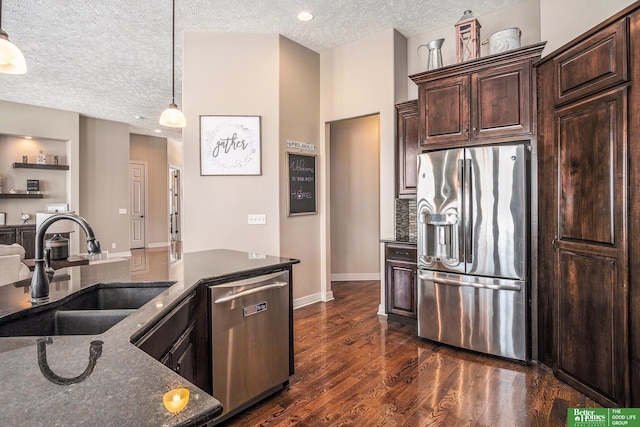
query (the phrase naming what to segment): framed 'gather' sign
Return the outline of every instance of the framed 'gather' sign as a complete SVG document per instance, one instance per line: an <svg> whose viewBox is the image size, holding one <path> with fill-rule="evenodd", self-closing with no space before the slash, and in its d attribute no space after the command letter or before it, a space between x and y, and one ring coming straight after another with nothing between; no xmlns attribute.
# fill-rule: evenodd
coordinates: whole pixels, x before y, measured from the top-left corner
<svg viewBox="0 0 640 427"><path fill-rule="evenodd" d="M201 175L261 175L261 139L260 116L200 116L200 157Z"/></svg>

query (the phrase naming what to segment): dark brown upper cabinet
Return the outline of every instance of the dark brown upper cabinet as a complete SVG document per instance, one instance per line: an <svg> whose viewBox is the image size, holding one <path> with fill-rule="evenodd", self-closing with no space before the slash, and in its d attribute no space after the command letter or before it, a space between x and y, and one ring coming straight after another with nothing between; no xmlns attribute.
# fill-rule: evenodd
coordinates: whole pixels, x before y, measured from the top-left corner
<svg viewBox="0 0 640 427"><path fill-rule="evenodd" d="M628 81L628 73L627 56L628 24L626 19L621 19L559 55L553 58L554 76L554 85L557 89L554 94L555 104L560 105L623 82Z"/></svg>
<svg viewBox="0 0 640 427"><path fill-rule="evenodd" d="M410 76L418 86L420 119L419 136L420 143L423 149L431 149L444 148L470 142L479 144L521 139L523 135L531 135L533 118L535 110L535 85L532 72L532 63L539 59L545 43L536 44Z"/></svg>
<svg viewBox="0 0 640 427"><path fill-rule="evenodd" d="M419 140L419 121L418 100L414 100L396 105L397 119L397 136L396 155L397 163L396 189L398 198L410 198L416 196L417 178L417 156L421 151Z"/></svg>

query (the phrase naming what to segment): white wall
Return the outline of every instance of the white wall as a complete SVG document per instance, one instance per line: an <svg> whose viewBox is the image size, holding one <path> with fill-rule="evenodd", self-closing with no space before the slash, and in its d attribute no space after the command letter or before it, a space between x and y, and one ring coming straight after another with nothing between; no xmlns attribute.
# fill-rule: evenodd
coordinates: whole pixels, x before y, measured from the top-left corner
<svg viewBox="0 0 640 427"><path fill-rule="evenodd" d="M405 82L406 75L398 73L398 67L403 68L402 64L396 64L394 60L398 56L395 50L399 48L405 49L401 38L395 30L388 30L342 46L321 54L321 88L320 103L321 123L325 123L379 113L380 121L380 236L393 237L394 233L395 159L395 104L397 100L394 88L398 87L396 83L398 78ZM329 291L331 270L330 261L330 221L326 208L322 215L321 233L323 257L324 263L321 269L323 291ZM328 159L330 152L330 136L325 125L321 130L321 140L323 157ZM330 209L327 193L330 181L326 178L321 184L321 194L324 204ZM381 274L381 302L380 311L384 312L384 278ZM323 176L328 177L330 165L325 161L320 164ZM380 260L384 259L382 245L380 251Z"/></svg>
<svg viewBox="0 0 640 427"><path fill-rule="evenodd" d="M302 261L294 267L294 280L293 293L296 307L320 300L330 300L332 296L320 293L320 214L290 216L288 214L288 198L290 197L287 185L288 174L287 153L300 151L286 148L286 141L291 140L313 144L319 148L320 123L319 118L320 77L320 58L318 54L284 37L280 37L279 85L280 133L280 232L281 256L300 259ZM319 203L316 210L321 211L326 208ZM304 153L319 155L317 150Z"/></svg>
<svg viewBox="0 0 640 427"><path fill-rule="evenodd" d="M560 1L554 0L539 0L540 6L540 23L542 40L548 40L543 56L552 52L628 6L635 2L631 0L564 0Z"/></svg>
<svg viewBox="0 0 640 427"><path fill-rule="evenodd" d="M81 117L79 126L82 145L80 152L80 212L91 225L97 238L101 244L102 250L118 256L130 255L129 240L129 215L119 213L120 208L129 210L129 124L92 118ZM84 243L80 248L80 252L87 252Z"/></svg>
<svg viewBox="0 0 640 427"><path fill-rule="evenodd" d="M488 14L476 16L481 26L481 40L487 40L493 33L503 29L516 27L521 29L521 45L524 46L540 42L540 25L541 21L540 12L540 0L524 0L524 1ZM409 37L407 43L408 73L410 75L427 71L428 48L422 47L418 52L418 47L435 39L446 38L442 48L443 66L456 64L456 46L455 21L448 26L431 30ZM416 99L418 95L417 86L412 80L407 78L408 92L408 98L404 100ZM481 45L481 56L487 56L489 52L489 44ZM553 4L563 3L557 1Z"/></svg>
<svg viewBox="0 0 640 427"><path fill-rule="evenodd" d="M279 119L278 84L279 36L238 33L202 33L188 32L184 34L183 83L183 109L188 123L183 132L184 161L183 180L184 197L183 234L185 252L222 248L279 255L280 251L279 224ZM238 115L261 116L261 136L262 174L258 176L200 176L199 115ZM267 225L247 225L247 214L266 214Z"/></svg>
<svg viewBox="0 0 640 427"><path fill-rule="evenodd" d="M80 175L79 166L79 114L71 112L23 104L0 100L0 133L22 137L26 135L40 138L67 141L66 154L70 168L67 181L66 196L71 210L78 212L80 208L79 201L80 194L79 187ZM78 247L78 233L71 233L71 246L74 253ZM9 202L13 199L7 199L3 203Z"/></svg>
<svg viewBox="0 0 640 427"><path fill-rule="evenodd" d="M21 213L32 215L28 223L35 224L36 212L44 209L46 204L59 203L67 203L67 190L68 172L57 170L47 170L14 168L12 163L21 163L23 155L27 155L30 163L36 163L36 156L39 150L43 150L47 158L47 163L53 164L53 156L58 155L60 164L68 164L66 153L68 142L64 141L38 138L39 139L28 139L21 137L4 135L0 134L0 175L2 179L2 192L9 193L12 189L23 192L27 190L27 179L39 179L39 188L43 195L43 199L0 199L0 211L6 214L6 225L15 225L22 224Z"/></svg>

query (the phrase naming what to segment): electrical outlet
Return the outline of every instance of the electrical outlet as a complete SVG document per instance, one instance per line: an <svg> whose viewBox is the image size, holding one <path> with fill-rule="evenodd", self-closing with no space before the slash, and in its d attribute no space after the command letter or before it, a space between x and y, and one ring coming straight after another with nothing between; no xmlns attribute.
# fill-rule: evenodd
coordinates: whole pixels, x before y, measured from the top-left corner
<svg viewBox="0 0 640 427"><path fill-rule="evenodd" d="M253 225L262 225L266 224L266 214L249 214L248 217L248 224Z"/></svg>
<svg viewBox="0 0 640 427"><path fill-rule="evenodd" d="M111 247L112 249L116 249L116 243L112 243Z"/></svg>
<svg viewBox="0 0 640 427"><path fill-rule="evenodd" d="M119 208L119 214L127 214L127 209L125 208Z"/></svg>
<svg viewBox="0 0 640 427"><path fill-rule="evenodd" d="M250 253L249 254L248 259L252 259L250 260L257 259L266 259L266 254L252 252Z"/></svg>

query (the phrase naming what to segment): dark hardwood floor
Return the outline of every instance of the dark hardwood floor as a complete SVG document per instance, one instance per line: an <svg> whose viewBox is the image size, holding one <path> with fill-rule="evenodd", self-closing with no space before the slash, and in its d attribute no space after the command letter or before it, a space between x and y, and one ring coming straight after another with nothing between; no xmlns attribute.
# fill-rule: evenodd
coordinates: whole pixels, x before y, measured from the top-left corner
<svg viewBox="0 0 640 427"><path fill-rule="evenodd" d="M310 305L294 311L295 349L295 373L291 378L289 387L227 421L224 426L503 426L566 426L567 407L597 407L596 403L555 378L550 371L537 365L528 365L455 349L418 338L413 328L388 321L376 314L379 302L379 281L362 282L337 282L333 284L334 301Z"/></svg>

